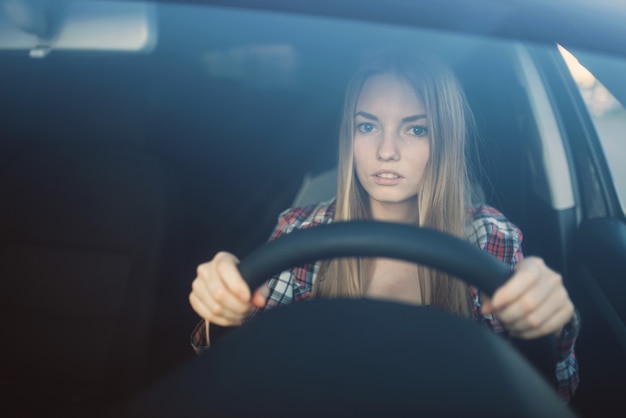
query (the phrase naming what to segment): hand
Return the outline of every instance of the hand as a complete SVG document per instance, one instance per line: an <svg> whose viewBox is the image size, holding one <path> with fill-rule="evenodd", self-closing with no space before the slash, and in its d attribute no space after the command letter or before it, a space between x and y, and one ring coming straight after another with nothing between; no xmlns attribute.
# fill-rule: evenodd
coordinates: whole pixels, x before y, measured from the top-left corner
<svg viewBox="0 0 626 418"><path fill-rule="evenodd" d="M495 293L492 299L484 297L481 312L485 315L492 313L502 322L507 330L514 336L526 339L530 339L554 333L559 336L565 324L570 321L574 313L574 307L564 286L560 275L548 268L540 258L529 257L518 264L512 277L501 287Z"/></svg>
<svg viewBox="0 0 626 418"><path fill-rule="evenodd" d="M194 311L208 323L212 323L222 326L231 326L240 325L245 316L256 306L261 307L265 306L268 294L268 288L264 285L252 295L248 286L241 276L237 267L238 259L232 254L225 252L219 252L210 262L199 265L197 269L197 275L192 284L192 290L189 296L189 301Z"/></svg>

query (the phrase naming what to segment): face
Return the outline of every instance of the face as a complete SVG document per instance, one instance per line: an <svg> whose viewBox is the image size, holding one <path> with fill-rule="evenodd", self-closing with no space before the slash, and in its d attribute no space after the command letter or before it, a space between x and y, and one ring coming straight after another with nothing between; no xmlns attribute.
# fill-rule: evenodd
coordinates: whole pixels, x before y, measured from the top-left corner
<svg viewBox="0 0 626 418"><path fill-rule="evenodd" d="M390 74L371 76L364 85L357 102L354 123L354 136L353 143L356 172L359 180L369 196L373 218L400 221L414 221L417 212L416 197L421 188L424 173L430 154L429 123L424 104L421 98L416 95L409 83Z"/></svg>

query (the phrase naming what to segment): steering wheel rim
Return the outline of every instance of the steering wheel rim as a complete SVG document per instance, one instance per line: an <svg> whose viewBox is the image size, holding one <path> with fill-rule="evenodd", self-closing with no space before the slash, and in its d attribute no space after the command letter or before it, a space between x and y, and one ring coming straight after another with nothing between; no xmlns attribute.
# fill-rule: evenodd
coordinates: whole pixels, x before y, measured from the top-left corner
<svg viewBox="0 0 626 418"><path fill-rule="evenodd" d="M452 236L435 230L396 223L369 221L353 221L351 222L338 222L295 231L265 244L254 251L241 261L238 266L240 273L251 289L261 286L267 278L295 266L336 257L379 257L394 258L421 264L453 274L466 282L474 285L490 296L513 275L511 267L476 246Z"/></svg>
<svg viewBox="0 0 626 418"><path fill-rule="evenodd" d="M382 257L399 259L425 265L446 272L476 287L491 297L513 274L512 268L492 255L469 243L451 235L436 230L397 223L373 221L353 221L349 222L337 222L294 231L259 247L242 260L238 266L240 273L251 289L259 288L269 277L295 266L338 257ZM530 340L510 338L514 345L547 381L554 385L556 381L556 343L553 334ZM214 326L211 335L219 336L228 332L228 328Z"/></svg>

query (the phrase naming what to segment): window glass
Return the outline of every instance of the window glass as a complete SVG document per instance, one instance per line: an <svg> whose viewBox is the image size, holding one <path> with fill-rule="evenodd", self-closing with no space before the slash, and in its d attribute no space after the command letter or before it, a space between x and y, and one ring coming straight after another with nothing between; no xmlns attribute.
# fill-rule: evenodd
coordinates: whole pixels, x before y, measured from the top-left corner
<svg viewBox="0 0 626 418"><path fill-rule="evenodd" d="M580 63L579 58L583 61L580 54L576 56L560 46L560 51L571 73L579 88L583 98L588 108L603 149L607 162L623 212L626 212L626 165L624 159L626 151L626 109L607 87L602 83L584 66ZM593 70L611 69L611 61L595 59ZM612 71L605 71L607 75L611 75Z"/></svg>

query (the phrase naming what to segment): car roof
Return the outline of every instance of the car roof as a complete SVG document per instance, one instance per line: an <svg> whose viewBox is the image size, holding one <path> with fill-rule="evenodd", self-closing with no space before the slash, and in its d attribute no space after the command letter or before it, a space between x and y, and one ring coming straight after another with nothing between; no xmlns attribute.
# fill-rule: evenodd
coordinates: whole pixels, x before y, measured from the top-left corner
<svg viewBox="0 0 626 418"><path fill-rule="evenodd" d="M619 0L597 0L592 2L579 0L474 0L470 2L463 0L442 0L434 1L412 0L211 0L182 0L187 3L277 11L344 18L352 20L369 21L419 27L538 42L558 42L570 48L580 48L626 56L626 3Z"/></svg>

